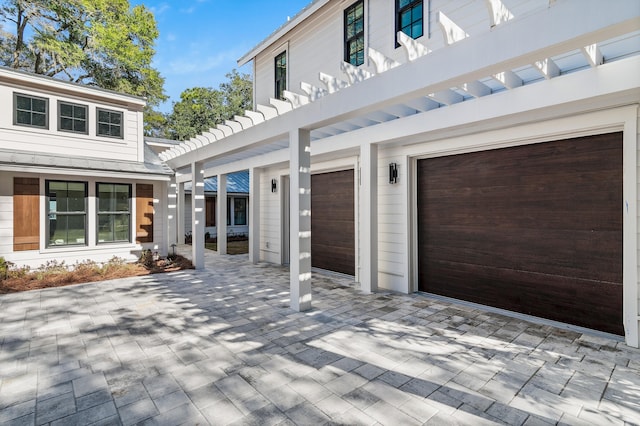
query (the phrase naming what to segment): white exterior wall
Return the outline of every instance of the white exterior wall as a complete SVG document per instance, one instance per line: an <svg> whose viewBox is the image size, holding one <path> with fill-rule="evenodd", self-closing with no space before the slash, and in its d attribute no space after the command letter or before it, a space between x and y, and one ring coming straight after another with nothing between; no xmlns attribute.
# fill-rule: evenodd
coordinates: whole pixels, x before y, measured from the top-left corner
<svg viewBox="0 0 640 426"><path fill-rule="evenodd" d="M38 267L50 260L64 261L69 264L90 259L99 262L105 262L115 256L131 261L137 260L143 248L158 251L161 256L166 256L166 234L165 230L166 222L162 202L166 197L165 181L133 180L127 177L119 177L114 173L109 176L99 176L89 177L82 175L36 174L0 172L0 256L18 265L24 265L34 268ZM65 180L86 182L88 191L87 206L87 245L47 248L47 225L45 180ZM97 202L95 194L95 187L97 182L104 183L132 184L131 215L131 242L98 244L96 240L96 230ZM13 252L13 177L38 177L40 181L40 249ZM154 242L141 244L135 243L136 225L136 207L135 192L137 183L154 184Z"/></svg>
<svg viewBox="0 0 640 426"><path fill-rule="evenodd" d="M284 50L288 51L287 69L288 73L287 89L296 93L305 94L299 87L302 81L324 89L323 83L318 80L318 73L323 72L346 81L347 77L339 69L344 56L344 10L356 1L341 2L333 0L262 52L255 59L255 99L258 104L269 105L269 98L274 97L274 58ZM445 41L439 24L435 21L439 10L463 29L471 36L486 32L490 26L488 11L484 1L458 0L424 0L424 35L416 40L433 51L445 47ZM395 48L395 3L387 0L365 0L365 49L370 47L401 63L406 63L406 55L401 47ZM533 11L549 7L549 0L503 0L504 4L516 18L524 16ZM374 65L365 55L365 62L360 68L375 71Z"/></svg>
<svg viewBox="0 0 640 426"><path fill-rule="evenodd" d="M142 141L143 117L141 112L131 110L119 105L103 102L89 101L72 94L61 94L57 92L18 87L0 83L0 99L4 100L0 105L0 139L4 150L29 151L47 154L83 156L106 159L129 161L141 161L141 152L138 140ZM43 129L18 125L13 125L14 115L14 93L36 96L48 99L48 129ZM88 120L88 134L80 134L58 130L58 100L87 106ZM97 116L96 108L103 108L123 113L123 139L97 136L96 128Z"/></svg>

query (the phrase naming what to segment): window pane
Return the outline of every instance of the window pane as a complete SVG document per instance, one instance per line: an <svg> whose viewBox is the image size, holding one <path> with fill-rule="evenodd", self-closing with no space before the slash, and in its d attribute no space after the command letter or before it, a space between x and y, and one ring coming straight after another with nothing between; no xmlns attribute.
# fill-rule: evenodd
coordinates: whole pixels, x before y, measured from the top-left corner
<svg viewBox="0 0 640 426"><path fill-rule="evenodd" d="M129 241L129 215L121 214L123 215L114 215L114 232L116 241Z"/></svg>
<svg viewBox="0 0 640 426"><path fill-rule="evenodd" d="M84 107L78 106L74 106L73 111L73 117L77 119L85 120L86 118L86 108Z"/></svg>
<svg viewBox="0 0 640 426"><path fill-rule="evenodd" d="M27 97L21 96L16 96L16 103L17 109L26 110L31 110L31 99Z"/></svg>
<svg viewBox="0 0 640 426"><path fill-rule="evenodd" d="M20 124L31 124L31 116L30 112L22 111L17 111L16 118L17 123Z"/></svg>
<svg viewBox="0 0 640 426"><path fill-rule="evenodd" d="M68 244L85 244L85 215L74 215L72 216L68 216Z"/></svg>
<svg viewBox="0 0 640 426"><path fill-rule="evenodd" d="M87 132L86 125L86 121L75 121L74 124L74 128L73 130L77 132L85 133Z"/></svg>
<svg viewBox="0 0 640 426"><path fill-rule="evenodd" d="M418 4L412 8L412 19L414 23L418 20L422 20L423 14L423 8L422 4Z"/></svg>
<svg viewBox="0 0 640 426"><path fill-rule="evenodd" d="M108 123L109 121L109 112L101 110L99 110L98 113L98 121L102 123Z"/></svg>
<svg viewBox="0 0 640 426"><path fill-rule="evenodd" d="M67 244L67 217L59 215L49 215L49 228L50 234L49 245L62 245Z"/></svg>
<svg viewBox="0 0 640 426"><path fill-rule="evenodd" d="M68 118L61 117L60 122L60 129L63 130L73 131L73 127L74 127L72 119Z"/></svg>
<svg viewBox="0 0 640 426"><path fill-rule="evenodd" d="M46 101L42 99L32 99L32 107L33 111L43 113L47 112L46 111Z"/></svg>
<svg viewBox="0 0 640 426"><path fill-rule="evenodd" d="M85 212L85 184L83 183L69 182L68 187L68 211L73 212Z"/></svg>
<svg viewBox="0 0 640 426"><path fill-rule="evenodd" d="M120 137L121 135L121 127L117 126L111 126L110 129L110 135L116 137Z"/></svg>
<svg viewBox="0 0 640 426"><path fill-rule="evenodd" d="M122 115L119 113L115 113L115 112L110 114L111 122L110 120L111 124L117 124L117 125L121 124L122 119Z"/></svg>
<svg viewBox="0 0 640 426"><path fill-rule="evenodd" d="M31 124L35 126L44 127L46 126L46 115L37 113L33 113L32 116L32 122Z"/></svg>
<svg viewBox="0 0 640 426"><path fill-rule="evenodd" d="M400 24L402 28L404 28L411 24L411 12L410 10L401 14L400 20Z"/></svg>
<svg viewBox="0 0 640 426"><path fill-rule="evenodd" d="M98 215L98 242L109 242L113 241L112 222L112 216L107 214L102 215Z"/></svg>
<svg viewBox="0 0 640 426"><path fill-rule="evenodd" d="M109 134L109 125L107 124L100 123L98 127L98 134L100 135L104 135L108 136Z"/></svg>
<svg viewBox="0 0 640 426"><path fill-rule="evenodd" d="M411 0L399 0L399 8L402 8L408 5L413 1Z"/></svg>
<svg viewBox="0 0 640 426"><path fill-rule="evenodd" d="M246 225L246 199L242 198L234 198L234 225Z"/></svg>
<svg viewBox="0 0 640 426"><path fill-rule="evenodd" d="M112 198L113 185L107 184L98 184L98 212L109 212L113 211L115 205Z"/></svg>
<svg viewBox="0 0 640 426"><path fill-rule="evenodd" d="M63 103L60 103L60 115L64 117L72 117L73 109L73 108L71 105Z"/></svg>
<svg viewBox="0 0 640 426"><path fill-rule="evenodd" d="M122 212L129 212L129 185L115 185L115 211Z"/></svg>
<svg viewBox="0 0 640 426"><path fill-rule="evenodd" d="M417 38L422 36L423 34L422 21L416 23L414 23L412 27L412 31L411 35L413 38Z"/></svg>

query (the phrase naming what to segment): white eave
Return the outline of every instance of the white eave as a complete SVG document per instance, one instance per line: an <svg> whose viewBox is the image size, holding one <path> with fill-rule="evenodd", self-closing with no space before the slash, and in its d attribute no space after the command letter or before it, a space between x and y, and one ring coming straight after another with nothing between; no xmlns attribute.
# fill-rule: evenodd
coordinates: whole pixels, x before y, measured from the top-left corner
<svg viewBox="0 0 640 426"><path fill-rule="evenodd" d="M79 95L85 98L93 99L111 103L115 103L139 109L143 108L146 104L146 99L142 97L136 96L88 85L63 80L5 67L0 67L0 82L17 85L38 90L51 91L61 93Z"/></svg>
<svg viewBox="0 0 640 426"><path fill-rule="evenodd" d="M251 50L240 58L237 62L238 66L242 66L254 59L258 55L279 39L285 35L303 21L322 7L327 4L331 0L314 0L291 19L277 29L270 35Z"/></svg>

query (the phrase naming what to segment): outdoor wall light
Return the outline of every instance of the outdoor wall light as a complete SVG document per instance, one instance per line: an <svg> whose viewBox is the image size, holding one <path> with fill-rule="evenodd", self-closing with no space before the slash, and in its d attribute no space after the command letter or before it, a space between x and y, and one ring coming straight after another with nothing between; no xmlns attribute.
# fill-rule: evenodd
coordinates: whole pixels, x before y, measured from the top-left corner
<svg viewBox="0 0 640 426"><path fill-rule="evenodd" d="M277 191L277 181L276 179L272 179L271 184L271 192L274 193Z"/></svg>
<svg viewBox="0 0 640 426"><path fill-rule="evenodd" d="M397 163L390 163L389 166L389 184L393 184L397 183L398 175L398 170Z"/></svg>

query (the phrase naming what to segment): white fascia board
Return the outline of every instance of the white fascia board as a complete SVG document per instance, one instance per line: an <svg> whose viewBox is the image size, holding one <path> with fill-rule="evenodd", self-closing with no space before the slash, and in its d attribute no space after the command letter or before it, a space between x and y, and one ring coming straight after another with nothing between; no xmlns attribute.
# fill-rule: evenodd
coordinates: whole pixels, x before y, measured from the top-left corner
<svg viewBox="0 0 640 426"><path fill-rule="evenodd" d="M147 173L120 173L112 171L73 169L55 168L36 166L14 165L0 165L0 171L14 172L19 173L34 173L44 175L77 176L83 177L102 177L112 179L121 179L141 181L170 181L171 176L167 175L158 175Z"/></svg>
<svg viewBox="0 0 640 426"><path fill-rule="evenodd" d="M290 20L276 30L270 35L251 50L237 60L238 66L243 66L272 45L306 19L330 1L331 0L314 0Z"/></svg>
<svg viewBox="0 0 640 426"><path fill-rule="evenodd" d="M5 67L0 67L0 83L9 83L40 90L52 91L65 94L70 94L88 99L114 103L131 107L138 109L142 109L146 104L146 99L144 98L97 87L58 79L50 77L7 68Z"/></svg>
<svg viewBox="0 0 640 426"><path fill-rule="evenodd" d="M536 61L541 57L550 57L632 32L640 29L636 0L620 1L615 8L602 8L600 0L567 0L557 4L552 8L544 9L520 19L515 19L497 27L493 31L465 39L447 48L443 48L398 67L287 113L285 119L273 119L227 138L219 143L210 145L168 161L169 166L176 169L191 163L242 151L249 147L268 143L282 137L293 129L300 128L311 130L380 109L385 106L404 102L442 90L449 89L469 81L477 80ZM600 13L575 14L597 9ZM581 25L566 25L567 22L579 22ZM551 30L540 32L538 28L548 28ZM443 62L449 66L442 67Z"/></svg>

